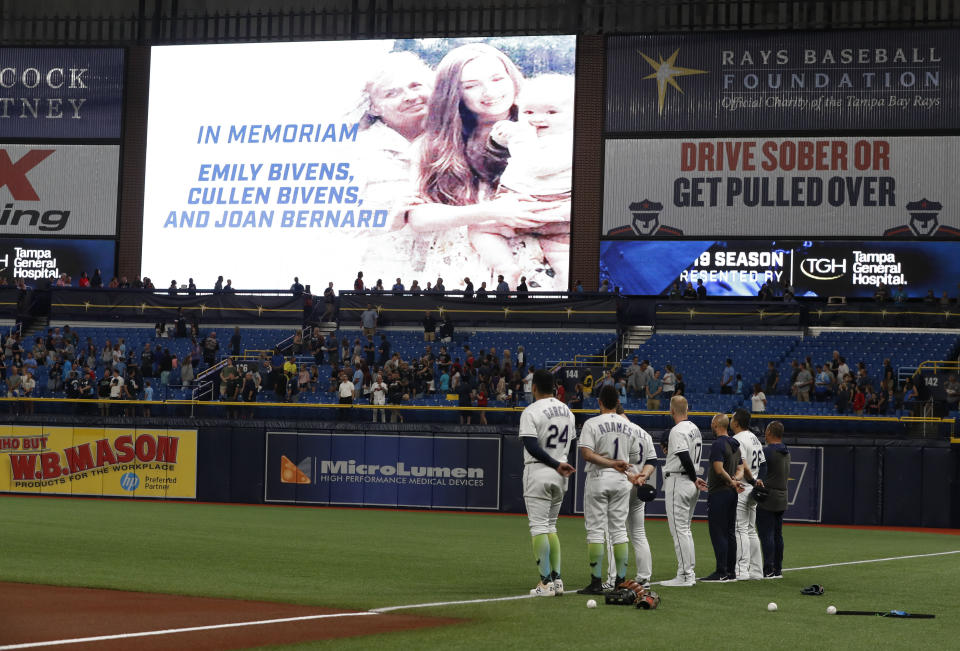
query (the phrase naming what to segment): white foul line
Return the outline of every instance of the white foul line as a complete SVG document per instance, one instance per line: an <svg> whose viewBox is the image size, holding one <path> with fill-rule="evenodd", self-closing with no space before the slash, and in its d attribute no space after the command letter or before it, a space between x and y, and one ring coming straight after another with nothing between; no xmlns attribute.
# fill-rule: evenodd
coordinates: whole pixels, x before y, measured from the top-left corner
<svg viewBox="0 0 960 651"><path fill-rule="evenodd" d="M534 595L528 594L524 595L493 598L484 598L468 600L441 602L427 603L386 607L371 609L369 613L384 613L397 610L431 607L437 607L478 603L483 603L508 601L534 598Z"/></svg>
<svg viewBox="0 0 960 651"><path fill-rule="evenodd" d="M960 553L960 550L933 553L911 555L883 558L834 563L802 567L790 568L784 568L783 572L814 569L861 564L898 560L938 556L954 554Z"/></svg>
<svg viewBox="0 0 960 651"><path fill-rule="evenodd" d="M532 595L526 594L515 596L426 603L377 608L366 611L311 615L274 619L160 630L48 641L17 644L0 646L0 651L83 643L143 637L241 627L345 617L376 615L393 611L422 608L509 601L536 598ZM783 571L795 571L900 560L958 554L960 550L941 552L833 563L818 565L783 569ZM655 586L663 582L652 582Z"/></svg>

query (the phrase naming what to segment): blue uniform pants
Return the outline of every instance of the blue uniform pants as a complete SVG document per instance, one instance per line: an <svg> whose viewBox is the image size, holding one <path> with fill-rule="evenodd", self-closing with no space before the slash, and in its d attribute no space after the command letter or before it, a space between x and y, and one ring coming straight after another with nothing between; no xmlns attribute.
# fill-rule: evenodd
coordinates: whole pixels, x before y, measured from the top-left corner
<svg viewBox="0 0 960 651"><path fill-rule="evenodd" d="M722 576L731 575L735 576L737 552L735 528L736 524L737 494L733 489L725 489L708 494L708 523L710 535L716 558L716 572Z"/></svg>

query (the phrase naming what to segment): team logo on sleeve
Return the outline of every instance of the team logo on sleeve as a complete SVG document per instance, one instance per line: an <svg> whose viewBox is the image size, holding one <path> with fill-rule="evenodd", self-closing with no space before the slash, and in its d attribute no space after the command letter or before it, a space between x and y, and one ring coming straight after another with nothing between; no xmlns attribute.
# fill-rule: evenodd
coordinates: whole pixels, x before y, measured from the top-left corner
<svg viewBox="0 0 960 651"><path fill-rule="evenodd" d="M682 230L661 224L659 216L664 206L659 202L655 202L648 199L644 199L640 201L630 203L628 207L633 219L630 224L611 229L606 234L611 237L640 238L662 236L683 236Z"/></svg>
<svg viewBox="0 0 960 651"><path fill-rule="evenodd" d="M910 216L909 223L885 230L883 237L908 237L912 236L918 238L949 237L960 237L960 229L940 224L938 218L939 213L942 209L941 203L924 198L919 200L908 203L906 208Z"/></svg>

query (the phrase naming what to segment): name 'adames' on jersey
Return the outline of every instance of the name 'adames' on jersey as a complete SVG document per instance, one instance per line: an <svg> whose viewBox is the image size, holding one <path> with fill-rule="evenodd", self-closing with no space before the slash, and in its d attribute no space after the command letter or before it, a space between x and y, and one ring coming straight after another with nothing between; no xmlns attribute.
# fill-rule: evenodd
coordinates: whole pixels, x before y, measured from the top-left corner
<svg viewBox="0 0 960 651"><path fill-rule="evenodd" d="M576 435L575 418L567 405L553 397L548 397L536 401L525 408L520 418L519 437L536 437L540 446L550 456L558 461L566 462L571 444ZM530 464L538 461L524 449L524 464Z"/></svg>
<svg viewBox="0 0 960 651"><path fill-rule="evenodd" d="M640 449L639 436L636 432L636 426L618 414L600 414L590 419L583 425L578 446L587 448L604 457L634 463L640 458ZM584 469L588 472L607 469L592 463L586 463Z"/></svg>

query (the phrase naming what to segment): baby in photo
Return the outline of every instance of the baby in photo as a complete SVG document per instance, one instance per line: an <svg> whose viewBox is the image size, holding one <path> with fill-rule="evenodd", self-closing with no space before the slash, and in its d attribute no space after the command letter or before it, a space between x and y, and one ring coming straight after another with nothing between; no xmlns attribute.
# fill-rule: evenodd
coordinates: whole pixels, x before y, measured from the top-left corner
<svg viewBox="0 0 960 651"><path fill-rule="evenodd" d="M548 74L525 81L517 100L518 122L503 120L494 125L490 136L493 143L509 150L509 161L500 181L497 197L509 195L554 206L571 198L574 106L574 80L572 76ZM567 267L569 252L569 210L562 217L525 229L502 228L498 232L470 231L471 243L488 265L498 273L503 273L513 287L522 275L531 276L530 288L566 289L566 279L557 275ZM538 276L537 271L548 271L547 277Z"/></svg>

